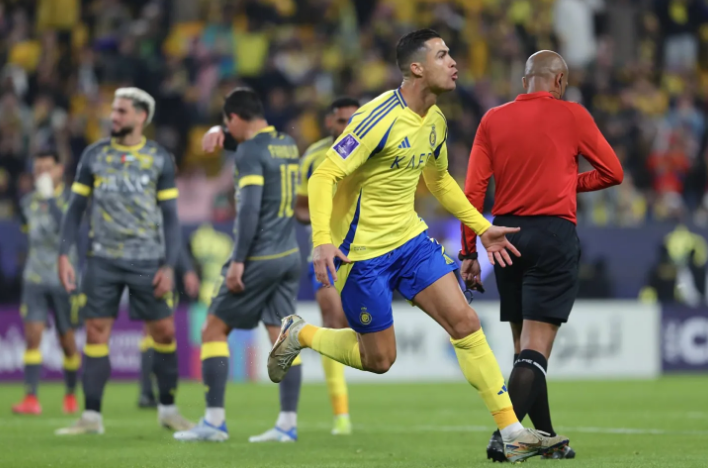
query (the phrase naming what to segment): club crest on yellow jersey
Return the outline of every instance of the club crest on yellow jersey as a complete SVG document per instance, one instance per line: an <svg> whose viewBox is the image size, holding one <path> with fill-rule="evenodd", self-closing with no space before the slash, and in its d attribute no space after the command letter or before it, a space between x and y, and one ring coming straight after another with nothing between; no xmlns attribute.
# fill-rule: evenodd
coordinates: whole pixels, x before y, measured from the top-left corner
<svg viewBox="0 0 708 468"><path fill-rule="evenodd" d="M429 140L430 146L434 148L436 145L437 141L435 125L433 123L432 127L431 132L429 136Z"/></svg>

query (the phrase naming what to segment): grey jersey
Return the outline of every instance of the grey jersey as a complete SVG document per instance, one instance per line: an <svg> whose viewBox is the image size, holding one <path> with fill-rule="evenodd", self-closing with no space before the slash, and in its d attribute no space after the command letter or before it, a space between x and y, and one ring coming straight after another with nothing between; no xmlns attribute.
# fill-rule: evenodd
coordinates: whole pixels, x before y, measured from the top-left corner
<svg viewBox="0 0 708 468"><path fill-rule="evenodd" d="M175 167L172 155L157 143L144 139L141 144L130 147L119 145L110 139L104 139L87 148L83 153L72 191L83 196L93 196L90 211L90 254L98 257L128 260L151 260L163 258L165 254L161 222L162 216L158 202L178 197L175 185Z"/></svg>
<svg viewBox="0 0 708 468"><path fill-rule="evenodd" d="M35 192L25 195L20 202L22 229L28 234L28 253L23 274L23 278L25 282L50 286L56 286L60 284L57 269L57 261L59 253L61 215L68 203L69 191L64 189L63 185L57 189L56 197L47 200L42 198ZM70 256L74 265L76 258L76 249L72 248Z"/></svg>
<svg viewBox="0 0 708 468"><path fill-rule="evenodd" d="M271 126L264 129L251 139L239 144L235 157L236 178L237 214L242 211L239 193L242 188L249 185L264 185L256 233L248 251L248 260L259 260L290 253L298 249L295 229L294 208L295 192L297 187L299 168L299 153L295 141L288 135L277 131ZM234 245L238 245L238 233L235 227L235 240Z"/></svg>

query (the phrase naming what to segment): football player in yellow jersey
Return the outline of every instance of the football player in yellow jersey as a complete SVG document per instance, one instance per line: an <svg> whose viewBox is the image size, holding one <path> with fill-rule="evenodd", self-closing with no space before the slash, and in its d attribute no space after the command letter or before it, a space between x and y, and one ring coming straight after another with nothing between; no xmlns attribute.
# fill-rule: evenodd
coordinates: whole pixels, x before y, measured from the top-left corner
<svg viewBox="0 0 708 468"><path fill-rule="evenodd" d="M308 204L308 182L314 171L326 157L327 153L334 141L345 130L351 117L359 107L359 101L350 97L342 97L335 100L330 106L325 119L325 126L331 135L316 142L307 149L301 161L300 180L297 191L295 207L295 216L298 221L304 224L310 224L310 218ZM332 435L350 435L352 430L349 416L348 393L342 364L323 355L322 360L327 386L335 418ZM348 328L348 323L343 311L341 301L338 292L333 288L327 287L316 278L313 262L309 258L309 275L322 316L323 327L337 329Z"/></svg>
<svg viewBox="0 0 708 468"><path fill-rule="evenodd" d="M513 462L562 449L569 440L560 436L553 437L522 426L515 415L499 366L487 342L476 313L468 304L452 271L457 267L444 253L442 247L426 235L427 225L414 211L414 196L421 172L428 188L444 207L478 234L492 263L512 264L508 251L520 255L504 236L516 229L493 226L469 203L463 192L448 172L446 141L448 132L445 117L435 104L439 94L455 90L457 68L445 43L435 31L424 29L407 34L397 43L396 58L403 75L402 87L385 93L359 109L309 181L309 203L313 234L313 259L318 280L329 285L328 269L334 278L351 329L339 330L315 327L296 315L283 319L280 335L269 356L268 369L271 380L278 382L283 378L302 348L307 347L351 367L376 373L386 373L395 361L396 351L391 305L393 288L397 290L441 325L449 334L464 376L480 394L501 432L507 459Z"/></svg>

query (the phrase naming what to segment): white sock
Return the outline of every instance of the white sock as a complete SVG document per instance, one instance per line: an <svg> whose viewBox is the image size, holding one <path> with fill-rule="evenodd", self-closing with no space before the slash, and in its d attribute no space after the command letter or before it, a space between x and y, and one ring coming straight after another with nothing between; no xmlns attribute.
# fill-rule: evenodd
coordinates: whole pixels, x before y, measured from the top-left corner
<svg viewBox="0 0 708 468"><path fill-rule="evenodd" d="M176 405L164 405L158 404L158 414L161 418L162 417L170 415L177 414L178 411Z"/></svg>
<svg viewBox="0 0 708 468"><path fill-rule="evenodd" d="M280 412L276 423L276 427L285 431L288 431L293 428L297 426L297 412Z"/></svg>
<svg viewBox="0 0 708 468"><path fill-rule="evenodd" d="M506 442L514 439L520 432L524 430L523 426L520 422L516 422L500 430L501 435L504 442Z"/></svg>
<svg viewBox="0 0 708 468"><path fill-rule="evenodd" d="M82 419L88 420L91 421L102 421L102 417L101 413L96 411L90 410L85 410L82 414Z"/></svg>
<svg viewBox="0 0 708 468"><path fill-rule="evenodd" d="M210 408L206 408L205 418L204 418L206 422L216 427L220 427L223 423L225 419L225 409L216 407Z"/></svg>

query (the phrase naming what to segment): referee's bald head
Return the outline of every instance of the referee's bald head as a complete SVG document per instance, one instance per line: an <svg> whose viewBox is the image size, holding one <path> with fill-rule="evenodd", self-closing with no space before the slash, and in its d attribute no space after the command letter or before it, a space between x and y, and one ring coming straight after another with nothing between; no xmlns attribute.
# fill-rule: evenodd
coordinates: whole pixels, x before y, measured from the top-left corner
<svg viewBox="0 0 708 468"><path fill-rule="evenodd" d="M567 86L568 76L568 68L567 64L561 55L551 50L542 50L531 55L526 62L524 76L522 81L525 89L530 93L543 91L552 93L557 99L561 98Z"/></svg>

